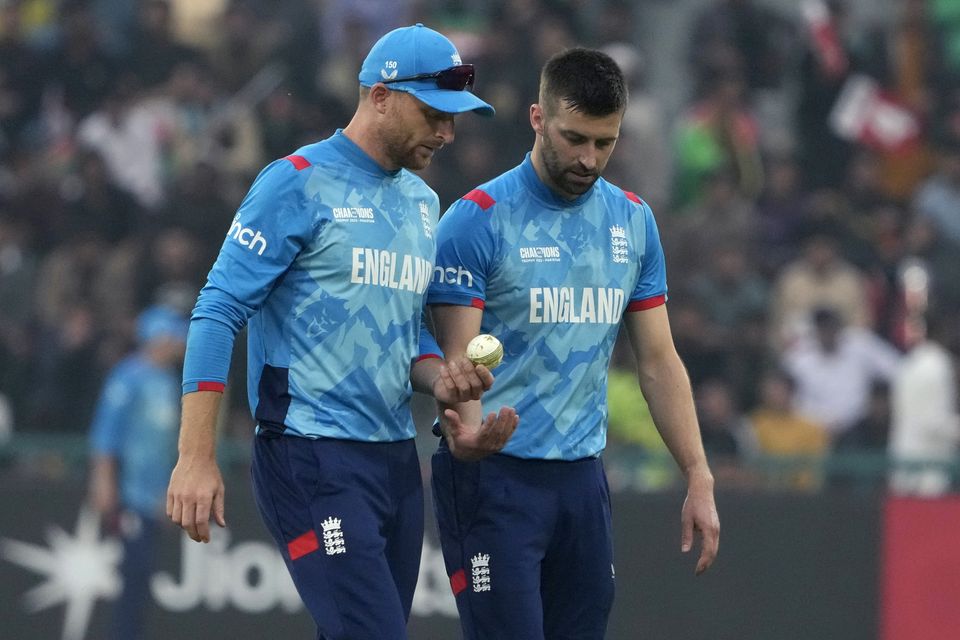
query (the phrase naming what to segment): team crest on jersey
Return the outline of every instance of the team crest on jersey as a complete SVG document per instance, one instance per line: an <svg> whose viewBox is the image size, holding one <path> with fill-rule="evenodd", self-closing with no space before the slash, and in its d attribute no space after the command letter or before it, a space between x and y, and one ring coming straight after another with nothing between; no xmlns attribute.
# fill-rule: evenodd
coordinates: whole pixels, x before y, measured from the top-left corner
<svg viewBox="0 0 960 640"><path fill-rule="evenodd" d="M609 228L611 247L611 258L614 263L625 264L629 262L629 247L625 229L619 225L615 225Z"/></svg>
<svg viewBox="0 0 960 640"><path fill-rule="evenodd" d="M483 592L491 590L491 579L489 563L490 563L490 554L480 553L471 558L472 572L471 572L473 592Z"/></svg>
<svg viewBox="0 0 960 640"><path fill-rule="evenodd" d="M423 226L425 237L433 239L431 220L430 222L430 214L428 204L424 201L419 201L419 209Z"/></svg>
<svg viewBox="0 0 960 640"><path fill-rule="evenodd" d="M341 525L341 519L332 516L321 522L324 548L327 555L345 554L346 550L344 537Z"/></svg>

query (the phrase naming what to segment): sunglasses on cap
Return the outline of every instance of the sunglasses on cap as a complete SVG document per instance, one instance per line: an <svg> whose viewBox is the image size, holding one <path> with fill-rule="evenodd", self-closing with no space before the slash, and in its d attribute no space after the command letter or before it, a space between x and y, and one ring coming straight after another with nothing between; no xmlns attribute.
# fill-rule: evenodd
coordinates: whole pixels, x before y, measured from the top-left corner
<svg viewBox="0 0 960 640"><path fill-rule="evenodd" d="M384 84L429 80L435 80L437 87L443 90L462 91L474 85L475 73L474 64L461 64L437 72L420 74L412 76L380 81Z"/></svg>

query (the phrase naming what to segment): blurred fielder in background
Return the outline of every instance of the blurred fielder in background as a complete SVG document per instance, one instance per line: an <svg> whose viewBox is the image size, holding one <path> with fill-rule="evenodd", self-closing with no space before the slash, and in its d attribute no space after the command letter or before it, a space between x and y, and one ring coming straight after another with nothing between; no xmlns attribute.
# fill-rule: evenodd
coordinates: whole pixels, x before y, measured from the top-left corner
<svg viewBox="0 0 960 640"><path fill-rule="evenodd" d="M90 435L92 460L89 493L91 504L123 541L123 557L121 565L122 592L113 609L112 639L125 640L141 637L145 611L150 600L149 587L158 535L163 516L166 485L176 458L177 429L180 406L180 372L187 333L187 320L179 312L164 306L154 306L144 311L137 319L138 350L115 366L106 381L96 412Z"/></svg>

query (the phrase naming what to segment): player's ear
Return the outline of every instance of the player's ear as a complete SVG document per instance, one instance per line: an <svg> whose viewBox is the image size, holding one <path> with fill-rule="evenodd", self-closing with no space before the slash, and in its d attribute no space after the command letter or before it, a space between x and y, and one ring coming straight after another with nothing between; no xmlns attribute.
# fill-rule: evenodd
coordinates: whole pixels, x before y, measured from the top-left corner
<svg viewBox="0 0 960 640"><path fill-rule="evenodd" d="M544 132L544 115L542 107L537 103L535 103L530 106L530 114L529 112L531 126L537 135L542 136Z"/></svg>
<svg viewBox="0 0 960 640"><path fill-rule="evenodd" d="M385 114L387 110L387 105L391 92L383 83L375 83L369 90L367 98L370 104L381 114Z"/></svg>

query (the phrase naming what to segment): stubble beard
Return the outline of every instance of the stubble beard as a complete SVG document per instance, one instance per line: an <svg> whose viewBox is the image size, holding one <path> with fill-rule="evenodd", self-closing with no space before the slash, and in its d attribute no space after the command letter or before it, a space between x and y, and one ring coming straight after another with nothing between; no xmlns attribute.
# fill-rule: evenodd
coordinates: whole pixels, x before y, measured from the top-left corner
<svg viewBox="0 0 960 640"><path fill-rule="evenodd" d="M427 155L426 159L418 153L418 145L408 131L401 113L397 108L393 114L393 124L383 129L381 135L385 155L393 166L413 171L423 170L430 164L432 157Z"/></svg>
<svg viewBox="0 0 960 640"><path fill-rule="evenodd" d="M588 183L580 183L571 181L568 177L568 173L572 171L574 167L564 167L561 162L551 140L545 133L542 137L543 143L543 151L542 155L544 167L554 186L563 195L567 196L578 197L590 190L598 178L599 174L594 175Z"/></svg>

